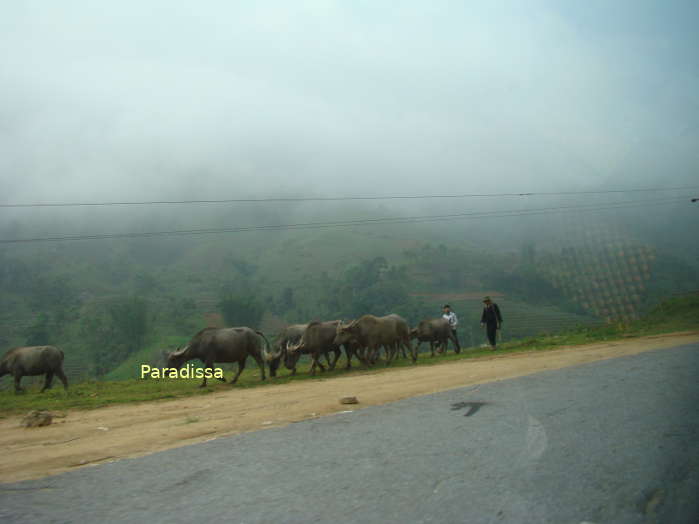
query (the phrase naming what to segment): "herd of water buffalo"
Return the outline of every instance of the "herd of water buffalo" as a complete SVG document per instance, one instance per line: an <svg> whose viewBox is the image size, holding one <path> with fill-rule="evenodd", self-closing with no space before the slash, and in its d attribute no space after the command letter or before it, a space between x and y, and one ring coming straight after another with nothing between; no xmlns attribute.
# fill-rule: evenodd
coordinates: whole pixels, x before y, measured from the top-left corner
<svg viewBox="0 0 699 524"><path fill-rule="evenodd" d="M457 353L461 351L447 320L443 318L422 320L413 330L400 315L391 314L383 317L365 315L346 324L340 320L289 325L279 333L272 349L265 335L248 327L206 328L200 331L183 347L165 355L168 367L178 369L191 360L200 360L206 368L213 368L216 363L238 363L238 370L230 383L235 383L245 367L248 357L252 357L260 368L262 379L266 379L264 366L269 365L270 375L274 377L282 362L295 375L297 362L302 354L310 355L312 375L317 369L326 370L320 359L325 357L329 369L334 369L344 348L348 370L354 358L367 367L376 364L383 348L386 364L401 356L416 362L420 344L428 341L432 353L446 351L449 339L453 342ZM42 392L51 387L54 375L58 377L67 390L68 384L63 368L64 352L55 346L33 346L10 349L0 360L0 376L9 375L14 377L15 392L21 392L20 382L23 376L45 375L45 383ZM201 387L207 386L205 376ZM417 340L415 347L411 340Z"/></svg>
<svg viewBox="0 0 699 524"><path fill-rule="evenodd" d="M329 369L334 369L344 349L347 362L346 367L350 369L353 357L366 366L374 365L378 361L380 350L384 349L386 365L399 356L417 361L418 350L421 343L428 342L432 353L446 351L449 339L453 341L456 351L461 351L447 319L442 318L422 320L416 328L411 329L405 319L395 314L380 317L366 315L347 323L338 320L289 325L278 334L273 350L263 333L246 327L220 328L206 328L197 333L186 346L166 355L168 366L179 369L185 362L196 359L201 360L206 368L212 368L217 363L238 363L238 371L230 383L235 383L244 369L248 357L252 357L259 366L262 379L265 380L265 364L269 365L270 375L274 377L282 362L295 375L297 362L302 354L310 355L311 362L310 373L315 375L316 369L326 370L320 358L325 358ZM417 344L413 347L412 339L417 339ZM206 385L207 380L204 376L202 387Z"/></svg>

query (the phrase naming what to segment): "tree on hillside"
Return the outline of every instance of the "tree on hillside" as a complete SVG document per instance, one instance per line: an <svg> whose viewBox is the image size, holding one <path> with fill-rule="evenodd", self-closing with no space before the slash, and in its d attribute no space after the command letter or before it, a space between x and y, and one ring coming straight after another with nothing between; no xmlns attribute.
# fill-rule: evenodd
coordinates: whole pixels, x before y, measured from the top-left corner
<svg viewBox="0 0 699 524"><path fill-rule="evenodd" d="M101 307L95 307L88 310L83 314L80 324L80 343L85 347L92 360L93 369L95 376L102 376L116 367L134 352L142 348L149 328L147 302L138 297L116 299Z"/></svg>
<svg viewBox="0 0 699 524"><path fill-rule="evenodd" d="M134 280L135 287L138 293L147 295L152 294L155 292L161 291L165 288L153 274L146 272L142 272L135 275Z"/></svg>
<svg viewBox="0 0 699 524"><path fill-rule="evenodd" d="M365 314L370 314L381 316L391 313L397 313L407 317L413 323L422 311L418 302L409 295L409 283L405 267L390 266L384 257L376 258L362 261L359 265L351 266L339 280L328 286L326 296L323 302L330 315L343 318L356 318Z"/></svg>
<svg viewBox="0 0 699 524"><path fill-rule="evenodd" d="M236 269L240 274L240 275L246 278L250 278L255 275L258 271L259 267L244 260L240 259L231 258L229 261L235 270Z"/></svg>
<svg viewBox="0 0 699 524"><path fill-rule="evenodd" d="M41 346L51 344L50 325L48 314L42 313L37 317L36 321L25 330L26 339L25 344L28 346Z"/></svg>
<svg viewBox="0 0 699 524"><path fill-rule="evenodd" d="M295 308L296 304L294 289L290 287L285 287L276 301L272 299L270 300L274 313L279 314L283 314Z"/></svg>
<svg viewBox="0 0 699 524"><path fill-rule="evenodd" d="M227 326L245 326L257 329L264 313L264 306L255 299L252 295L243 296L230 294L223 297L219 302L218 307L222 315Z"/></svg>
<svg viewBox="0 0 699 524"><path fill-rule="evenodd" d="M194 322L193 317L196 312L196 304L192 298L179 298L171 296L168 299L168 308L164 313L164 317L169 320L176 333L181 334L188 334L197 329Z"/></svg>
<svg viewBox="0 0 699 524"><path fill-rule="evenodd" d="M429 288L451 291L464 287L468 280L469 276L473 277L475 273L479 272L483 262L480 257L473 253L469 253L459 249L449 248L442 244L436 247L426 243L421 249L407 250L403 253L412 264L417 273L428 282Z"/></svg>
<svg viewBox="0 0 699 524"><path fill-rule="evenodd" d="M111 319L114 332L118 340L124 342L129 348L129 353L136 351L142 347L148 328L148 306L146 301L138 297L130 297L132 298L118 300L109 305L108 309L108 313Z"/></svg>

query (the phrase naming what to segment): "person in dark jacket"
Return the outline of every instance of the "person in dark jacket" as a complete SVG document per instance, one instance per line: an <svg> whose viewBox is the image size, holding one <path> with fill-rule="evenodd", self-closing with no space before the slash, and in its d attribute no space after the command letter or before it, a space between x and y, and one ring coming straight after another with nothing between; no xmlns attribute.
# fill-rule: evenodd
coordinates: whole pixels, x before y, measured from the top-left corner
<svg viewBox="0 0 699 524"><path fill-rule="evenodd" d="M493 302L489 296L486 296L483 301L484 305L481 320L481 326L485 326L488 339L491 346L492 350L496 349L497 330L501 328L502 320L502 316L500 311L498 305Z"/></svg>

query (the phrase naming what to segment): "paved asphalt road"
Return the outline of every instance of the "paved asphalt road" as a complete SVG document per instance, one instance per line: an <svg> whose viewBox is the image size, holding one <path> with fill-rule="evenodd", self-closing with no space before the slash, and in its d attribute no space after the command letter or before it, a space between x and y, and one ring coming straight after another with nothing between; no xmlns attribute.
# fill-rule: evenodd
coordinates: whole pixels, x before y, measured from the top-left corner
<svg viewBox="0 0 699 524"><path fill-rule="evenodd" d="M0 522L124 522L355 523L402 522L485 523L489 522L574 523L699 523L699 345L693 344L436 394L256 432L79 470L45 479L0 486Z"/></svg>

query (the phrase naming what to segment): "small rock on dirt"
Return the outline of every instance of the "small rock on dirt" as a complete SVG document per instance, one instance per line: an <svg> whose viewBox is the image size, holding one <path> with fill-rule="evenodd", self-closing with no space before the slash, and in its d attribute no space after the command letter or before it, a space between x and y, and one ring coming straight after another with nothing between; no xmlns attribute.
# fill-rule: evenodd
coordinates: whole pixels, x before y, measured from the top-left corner
<svg viewBox="0 0 699 524"><path fill-rule="evenodd" d="M35 410L28 413L24 418L21 423L21 425L27 428L46 426L51 425L53 418L50 412L45 411Z"/></svg>
<svg viewBox="0 0 699 524"><path fill-rule="evenodd" d="M348 396L347 397L343 397L340 399L340 403L343 404L358 404L359 402L356 396Z"/></svg>

